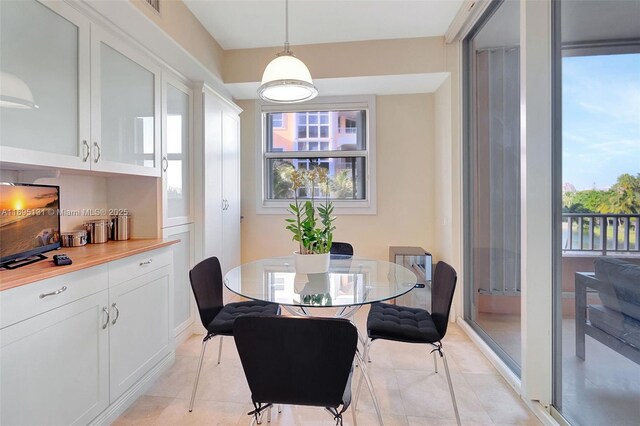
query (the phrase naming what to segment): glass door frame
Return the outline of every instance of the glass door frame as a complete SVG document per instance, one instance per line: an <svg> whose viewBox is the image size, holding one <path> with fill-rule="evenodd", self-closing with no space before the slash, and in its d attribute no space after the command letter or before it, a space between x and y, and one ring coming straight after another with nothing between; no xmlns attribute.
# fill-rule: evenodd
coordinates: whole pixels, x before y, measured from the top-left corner
<svg viewBox="0 0 640 426"><path fill-rule="evenodd" d="M463 162L463 221L463 232L465 236L465 243L463 247L463 262L467 285L464 288L464 294L463 315L468 324L500 359L520 378L521 368L507 353L507 352L486 333L482 327L473 320L473 303L475 292L473 284L474 271L472 257L472 247L475 240L474 230L472 225L473 219L473 209L475 198L473 171L473 155L472 142L476 137L473 115L475 96L475 89L474 78L475 60L471 50L471 40L484 26L506 0L496 0L491 3L471 28L462 41L462 89L463 106L462 111L463 117L462 122L464 127L462 144Z"/></svg>
<svg viewBox="0 0 640 426"><path fill-rule="evenodd" d="M553 340L554 292L557 269L554 264L556 256L553 251L558 250L556 226L557 204L554 199L558 196L555 181L560 178L554 137L553 66L554 7L558 0L546 0L532 1L520 0L520 68L521 142L521 317L522 360L519 392L522 397L536 413L540 417L550 422L556 421L550 415L552 398L553 376ZM469 105L470 82L464 54L467 50L463 41L461 74L462 108L463 196L463 224L464 308L465 316L469 313L470 305L468 298L473 296L468 278L472 269L470 262L470 217L468 192L474 188L470 184L468 139L470 134ZM479 23L493 12L489 10L480 16L460 40L464 40L475 30ZM498 352L474 326L469 326L494 353ZM494 0L489 7L498 7L501 0ZM499 368L503 373L509 367L502 361L505 368ZM496 355L493 360L500 362Z"/></svg>

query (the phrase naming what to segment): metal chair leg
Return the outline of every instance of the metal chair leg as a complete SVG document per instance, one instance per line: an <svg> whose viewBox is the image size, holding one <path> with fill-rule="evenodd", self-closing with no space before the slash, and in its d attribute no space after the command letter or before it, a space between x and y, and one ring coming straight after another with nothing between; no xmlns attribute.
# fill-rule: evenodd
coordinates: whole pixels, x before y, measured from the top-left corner
<svg viewBox="0 0 640 426"><path fill-rule="evenodd" d="M355 406L351 405L353 406L350 407L352 415L352 420L353 426L357 426L356 413Z"/></svg>
<svg viewBox="0 0 640 426"><path fill-rule="evenodd" d="M364 376L365 375L361 374L358 380L355 396L353 403L354 410L357 406L358 402ZM362 359L366 359L369 355L369 351L372 344L371 340L367 339L365 342L363 350L363 354Z"/></svg>
<svg viewBox="0 0 640 426"><path fill-rule="evenodd" d="M205 337L202 343L201 353L195 380L190 403L189 408L189 412L192 412L196 393L197 388L202 366L207 343L208 343L208 338Z"/></svg>
<svg viewBox="0 0 640 426"><path fill-rule="evenodd" d="M219 347L218 355L218 359L217 364L220 364L221 359L222 345L223 341L223 337L221 334L220 338Z"/></svg>
<svg viewBox="0 0 640 426"><path fill-rule="evenodd" d="M454 409L457 425L460 426L461 424L459 413L452 383L449 371L447 360L444 352L440 351L442 357L450 392Z"/></svg>
<svg viewBox="0 0 640 426"><path fill-rule="evenodd" d="M380 426L384 425L379 405L374 390L372 383L368 375L366 363L365 365L363 358L356 351L356 356L361 364L361 377L363 377L369 389L371 395L378 419ZM354 407L355 410L355 404Z"/></svg>
<svg viewBox="0 0 640 426"><path fill-rule="evenodd" d="M433 356L434 364L435 373L438 373L437 355L437 353L435 352L433 352Z"/></svg>

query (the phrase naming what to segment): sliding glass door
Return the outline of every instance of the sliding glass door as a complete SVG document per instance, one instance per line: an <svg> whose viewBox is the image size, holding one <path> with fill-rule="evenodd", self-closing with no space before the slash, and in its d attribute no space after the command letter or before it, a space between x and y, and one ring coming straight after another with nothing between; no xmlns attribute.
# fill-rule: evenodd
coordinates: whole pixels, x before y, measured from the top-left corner
<svg viewBox="0 0 640 426"><path fill-rule="evenodd" d="M556 219L558 253L555 289L554 354L554 407L571 425L637 425L640 420L640 1L611 1L573 0L556 3L557 31L555 79L558 89L556 95L556 131L557 156L561 156L562 181L556 181L557 203L563 203Z"/></svg>
<svg viewBox="0 0 640 426"><path fill-rule="evenodd" d="M520 286L520 91L519 2L506 1L494 3L465 40L464 68L466 73L465 102L466 106L465 175L465 271L467 271L465 306L465 318L472 326L516 373L520 373L521 355Z"/></svg>

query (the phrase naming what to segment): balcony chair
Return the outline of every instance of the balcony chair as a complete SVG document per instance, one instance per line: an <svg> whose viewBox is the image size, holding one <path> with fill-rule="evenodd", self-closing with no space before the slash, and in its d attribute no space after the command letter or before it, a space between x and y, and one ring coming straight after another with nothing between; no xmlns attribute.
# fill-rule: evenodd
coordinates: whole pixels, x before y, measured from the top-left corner
<svg viewBox="0 0 640 426"><path fill-rule="evenodd" d="M335 419L337 425L342 425L342 415L350 405L352 368L356 354L358 339L356 327L347 320L331 318L293 317L271 316L266 317L252 316L242 316L235 321L233 328L234 339L251 393L251 398L255 409L248 414L253 416L252 424L259 423L263 412L267 409L270 422L272 404L280 404L325 407ZM352 409L353 424L356 425L355 413Z"/></svg>
<svg viewBox="0 0 640 426"><path fill-rule="evenodd" d="M457 273L450 265L441 261L436 265L432 288L432 313L420 308L406 307L384 303L376 303L372 304L367 320L367 329L368 339L364 348L363 359L367 359L372 342L381 339L408 343L429 344L433 346L435 371L437 374L437 353L442 358L457 423L460 426L460 418L446 358L441 340L446 336L449 315L457 280ZM354 405L357 405L362 379L359 379Z"/></svg>
<svg viewBox="0 0 640 426"><path fill-rule="evenodd" d="M335 255L353 256L354 250L353 251L353 247L350 243L342 242L332 242L332 245L330 249L330 254Z"/></svg>
<svg viewBox="0 0 640 426"><path fill-rule="evenodd" d="M189 413L193 410L195 397L207 343L213 337L220 336L220 341L218 355L218 365L220 362L223 336L233 336L233 324L236 318L249 314L256 315L277 315L280 311L279 305L260 301L251 301L223 304L223 278L220 263L217 257L209 257L198 264L188 273L202 323L208 331L203 340L201 353L189 407Z"/></svg>

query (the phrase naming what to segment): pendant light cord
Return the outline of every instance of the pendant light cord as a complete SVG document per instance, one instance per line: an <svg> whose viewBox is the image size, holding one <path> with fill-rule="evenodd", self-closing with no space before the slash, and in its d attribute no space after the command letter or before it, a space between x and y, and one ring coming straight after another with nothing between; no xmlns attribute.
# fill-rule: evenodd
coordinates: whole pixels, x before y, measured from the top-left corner
<svg viewBox="0 0 640 426"><path fill-rule="evenodd" d="M290 51L289 38L288 15L288 0L285 0L285 36L284 51L287 53L291 52Z"/></svg>

